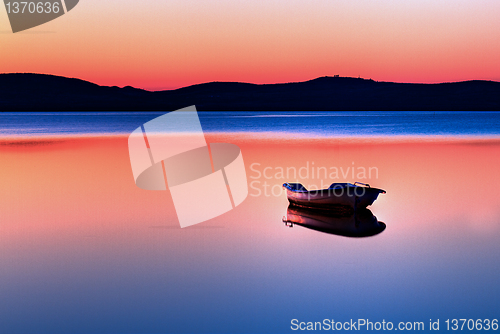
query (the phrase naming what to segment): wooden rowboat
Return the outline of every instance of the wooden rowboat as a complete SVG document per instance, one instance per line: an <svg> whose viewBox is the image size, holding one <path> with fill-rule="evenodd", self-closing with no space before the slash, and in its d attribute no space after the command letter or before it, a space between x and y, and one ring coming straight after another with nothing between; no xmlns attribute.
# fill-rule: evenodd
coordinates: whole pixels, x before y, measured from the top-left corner
<svg viewBox="0 0 500 334"><path fill-rule="evenodd" d="M349 207L355 210L359 208L365 208L373 203L378 197L379 193L386 194L385 190L370 187L370 185L357 182L353 184L349 183L333 183L328 189L312 190L307 190L301 183L284 183L283 186L287 192L287 197L290 203L294 205L309 208L330 208Z"/></svg>

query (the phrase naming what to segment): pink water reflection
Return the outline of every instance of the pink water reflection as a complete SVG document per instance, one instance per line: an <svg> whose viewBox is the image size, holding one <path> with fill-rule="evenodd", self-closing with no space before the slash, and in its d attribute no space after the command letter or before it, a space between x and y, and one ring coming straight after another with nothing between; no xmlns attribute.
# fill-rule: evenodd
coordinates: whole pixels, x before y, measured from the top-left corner
<svg viewBox="0 0 500 334"><path fill-rule="evenodd" d="M370 209L388 228L378 235L360 240L327 234L299 227L287 228L281 221L289 205L285 195L255 196L255 190L250 189L249 196L240 206L221 216L192 227L180 230L169 191L144 191L134 184L128 154L127 137L4 139L0 141L0 213L0 259L3 291L14 308L3 310L19 317L15 304L27 300L36 305L42 299L37 293L45 288L54 299L70 296L84 286L95 300L108 306L127 296L153 303L158 292L142 290L157 283L176 304L154 304L162 309L193 307L179 301L177 293L194 302L200 297L188 291L220 293L225 312L236 316L249 308L242 300L257 302L266 297L275 308L266 309L266 314L275 317L289 311L286 305L305 312L306 304L296 304L297 300L322 301L323 306L338 309L329 293L344 301L342 311L350 303L372 309L373 305L365 300L366 295L396 313L408 297L416 298L423 287L439 292L446 286L458 290L470 285L471 278L462 274L455 277L453 263L483 268L479 279L485 284L498 278L496 267L491 267L491 257L500 233L500 141L496 139L474 139L442 138L424 141L415 138L343 139L242 136L237 134L209 134L206 142L229 142L241 147L249 180L259 189L266 181L269 188L279 189L289 179L257 177L253 169L312 166L321 167L377 167L378 175L362 180L344 178L324 180L316 177L299 181L307 185L323 183L361 181L386 190ZM420 306L430 310L439 303L429 295L427 300L420 300ZM452 301L455 290L445 290L441 300ZM371 287L372 282L384 283L384 295ZM121 304L137 313L136 305L125 300ZM113 297L102 293L101 289L115 291ZM133 296L134 291L142 291L142 297ZM238 296L238 309L232 296ZM314 280L315 286L304 285ZM368 285L366 275L373 280Z"/></svg>

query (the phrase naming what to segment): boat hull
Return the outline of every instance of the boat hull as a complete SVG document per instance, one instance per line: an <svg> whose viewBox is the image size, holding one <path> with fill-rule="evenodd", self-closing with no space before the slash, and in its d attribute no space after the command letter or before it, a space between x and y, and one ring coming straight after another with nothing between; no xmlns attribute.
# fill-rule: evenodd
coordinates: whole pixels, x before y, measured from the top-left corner
<svg viewBox="0 0 500 334"><path fill-rule="evenodd" d="M317 208L329 208L350 207L355 209L362 208L372 205L380 193L385 193L385 191L380 189L375 188L352 185L349 184L341 186L326 189L306 191L302 190L298 191L294 190L286 182L284 186L287 192L287 197L290 203L291 204L302 207Z"/></svg>

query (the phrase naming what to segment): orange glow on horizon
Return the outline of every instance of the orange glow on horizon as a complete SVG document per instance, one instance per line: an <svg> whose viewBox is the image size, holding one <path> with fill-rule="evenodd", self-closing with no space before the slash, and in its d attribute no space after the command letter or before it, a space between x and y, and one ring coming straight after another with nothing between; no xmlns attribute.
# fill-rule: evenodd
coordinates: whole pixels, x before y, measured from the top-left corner
<svg viewBox="0 0 500 334"><path fill-rule="evenodd" d="M170 89L211 81L232 81L258 83L270 83L303 81L326 75L334 75L369 78L379 81L434 83L478 79L500 81L500 20L500 2L493 0L474 1L462 0L451 2L412 1L398 2L386 0L374 2L362 1L286 1L248 2L224 0L212 2L159 1L139 4L135 1L108 1L86 0L65 16L32 30L15 34L11 34L6 12L0 7L0 73L21 72L43 73L83 79L102 85L131 86L153 90Z"/></svg>

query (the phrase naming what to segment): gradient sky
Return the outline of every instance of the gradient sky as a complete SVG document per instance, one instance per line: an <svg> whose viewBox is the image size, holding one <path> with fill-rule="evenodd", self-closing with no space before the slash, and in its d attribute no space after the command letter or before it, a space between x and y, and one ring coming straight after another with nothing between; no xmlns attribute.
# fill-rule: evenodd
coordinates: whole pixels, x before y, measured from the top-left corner
<svg viewBox="0 0 500 334"><path fill-rule="evenodd" d="M327 75L359 76L380 81L413 82L441 82L480 79L500 81L500 1L496 0L303 0L269 0L263 1L219 0L215 1L197 0L82 0L75 9L56 20L24 32L12 34L5 9L0 6L0 73L17 72L32 72L76 77L103 85L132 86L154 90L175 88L210 81L240 81L258 83L301 81Z"/></svg>

